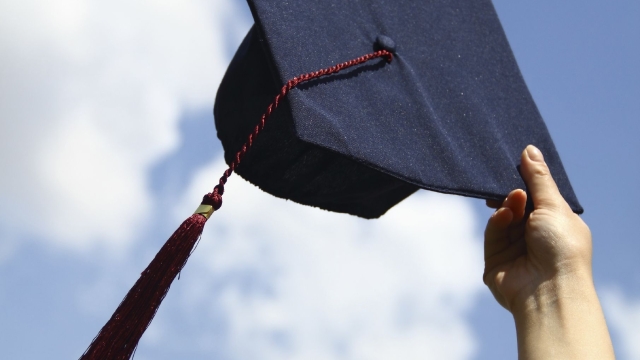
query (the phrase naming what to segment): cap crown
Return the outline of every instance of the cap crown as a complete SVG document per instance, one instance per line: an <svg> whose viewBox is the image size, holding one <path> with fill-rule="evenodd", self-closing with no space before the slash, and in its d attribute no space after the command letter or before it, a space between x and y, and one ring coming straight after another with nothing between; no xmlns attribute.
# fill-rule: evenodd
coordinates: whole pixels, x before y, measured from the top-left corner
<svg viewBox="0 0 640 360"><path fill-rule="evenodd" d="M229 162L281 86L294 76L333 65L373 51L379 38L395 43L394 61L389 65L380 60L302 85L291 93L274 115L237 172L269 193L302 203L365 217L377 217L418 188L488 199L501 199L513 189L526 187L518 172L521 151L530 143L542 150L561 192L574 211L582 212L546 127L525 84L491 2L487 0L441 1L376 0L356 1L249 0L256 23L234 57L219 90L215 110L216 124Z"/></svg>

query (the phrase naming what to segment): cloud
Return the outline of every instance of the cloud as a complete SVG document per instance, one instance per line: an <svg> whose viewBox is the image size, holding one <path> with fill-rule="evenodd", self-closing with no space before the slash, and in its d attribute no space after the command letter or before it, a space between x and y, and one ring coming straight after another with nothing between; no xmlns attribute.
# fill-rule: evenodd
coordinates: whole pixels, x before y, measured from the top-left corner
<svg viewBox="0 0 640 360"><path fill-rule="evenodd" d="M625 296L620 290L614 289L610 289L602 292L602 302L608 324L613 333L619 341L621 347L617 349L617 355L624 359L640 359L640 300L632 300Z"/></svg>
<svg viewBox="0 0 640 360"><path fill-rule="evenodd" d="M475 340L465 316L482 288L482 257L481 242L476 231L476 218L469 201L459 197L423 192L411 196L378 220L366 220L316 209L275 198L234 175L228 183L223 208L213 215L181 281L184 293L179 308L207 316L208 330L224 327L215 347L206 351L219 351L225 359L361 359L418 358L459 359L469 358L476 350ZM206 193L224 169L223 162L219 161L199 173L177 212L182 219L195 208L202 194ZM204 349L208 341L204 335L199 342ZM208 334L206 326L198 332Z"/></svg>
<svg viewBox="0 0 640 360"><path fill-rule="evenodd" d="M176 147L179 116L186 109L211 108L216 90L230 56L226 36L236 39L244 35L249 25L231 0L205 1L130 1L90 2L75 0L48 1L26 0L1 3L0 8L0 95L0 169L0 226L8 233L40 238L68 249L83 250L93 248L122 249L131 244L139 227L147 220L151 202L147 181L149 167Z"/></svg>

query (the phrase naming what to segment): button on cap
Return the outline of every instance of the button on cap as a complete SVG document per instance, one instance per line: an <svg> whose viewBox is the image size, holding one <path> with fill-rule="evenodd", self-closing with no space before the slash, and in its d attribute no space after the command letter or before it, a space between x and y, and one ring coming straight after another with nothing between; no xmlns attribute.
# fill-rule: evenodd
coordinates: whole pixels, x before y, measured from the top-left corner
<svg viewBox="0 0 640 360"><path fill-rule="evenodd" d="M396 42L389 37L384 35L378 35L376 39L376 43L379 48L382 49L386 50L393 53L396 49Z"/></svg>

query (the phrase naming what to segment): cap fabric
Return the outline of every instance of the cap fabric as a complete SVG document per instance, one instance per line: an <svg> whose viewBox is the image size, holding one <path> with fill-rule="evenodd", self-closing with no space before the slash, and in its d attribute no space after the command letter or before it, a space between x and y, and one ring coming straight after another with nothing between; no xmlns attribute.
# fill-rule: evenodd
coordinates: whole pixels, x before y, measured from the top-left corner
<svg viewBox="0 0 640 360"><path fill-rule="evenodd" d="M248 0L255 22L235 55L219 88L214 110L217 132L224 148L227 164L231 161L283 84L295 76L346 61L382 48L395 53L391 63L378 59L327 77L315 80L293 89L273 114L236 172L269 193L304 204L368 218L378 217L419 188L479 198L501 200L514 188L526 188L518 172L521 151L530 143L542 151L563 196L576 213L583 211L574 193L551 138L521 75L490 0L438 1L385 0L317 1Z"/></svg>

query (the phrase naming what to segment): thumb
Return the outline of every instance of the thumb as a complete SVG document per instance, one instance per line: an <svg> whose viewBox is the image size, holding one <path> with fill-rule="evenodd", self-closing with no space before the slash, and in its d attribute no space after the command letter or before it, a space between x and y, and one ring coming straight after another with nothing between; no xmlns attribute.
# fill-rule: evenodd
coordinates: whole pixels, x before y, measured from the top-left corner
<svg viewBox="0 0 640 360"><path fill-rule="evenodd" d="M521 174L526 184L532 198L534 209L548 208L551 209L559 209L566 203L559 191L541 152L534 145L528 145L523 152L521 156Z"/></svg>

